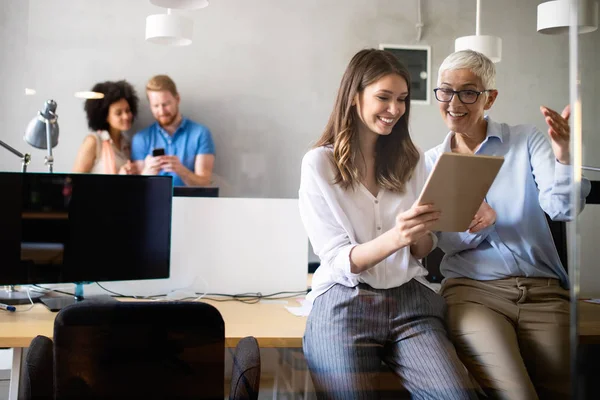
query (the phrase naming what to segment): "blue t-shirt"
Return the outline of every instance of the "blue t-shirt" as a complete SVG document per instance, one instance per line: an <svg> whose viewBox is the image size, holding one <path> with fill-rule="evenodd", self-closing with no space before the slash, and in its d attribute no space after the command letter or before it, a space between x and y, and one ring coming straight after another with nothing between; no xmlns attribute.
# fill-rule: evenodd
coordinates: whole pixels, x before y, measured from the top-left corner
<svg viewBox="0 0 600 400"><path fill-rule="evenodd" d="M131 147L131 157L133 161L143 161L148 155L152 155L153 148L164 148L166 155L176 155L184 166L193 172L196 156L203 154L215 154L215 147L210 130L206 127L200 124L194 122L184 117L180 125L172 136L160 126L157 122L135 134L133 137ZM160 171L159 175L171 175L173 178L173 186L186 186L181 178L174 173L168 172Z"/></svg>

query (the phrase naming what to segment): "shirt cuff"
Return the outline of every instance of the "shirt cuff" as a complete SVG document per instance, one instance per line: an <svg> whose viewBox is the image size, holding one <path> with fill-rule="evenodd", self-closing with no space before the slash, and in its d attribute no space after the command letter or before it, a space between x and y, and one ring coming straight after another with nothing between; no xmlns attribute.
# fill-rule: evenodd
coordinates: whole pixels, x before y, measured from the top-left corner
<svg viewBox="0 0 600 400"><path fill-rule="evenodd" d="M351 273L351 267L350 254L353 248L357 246L357 244L353 244L347 246L340 250L336 257L335 263L337 268L342 271L343 271L344 275L350 279L355 279L359 277L360 273Z"/></svg>
<svg viewBox="0 0 600 400"><path fill-rule="evenodd" d="M572 165L568 165L560 163L558 160L555 160L555 177L566 178L567 178L571 177L572 171Z"/></svg>
<svg viewBox="0 0 600 400"><path fill-rule="evenodd" d="M430 252L436 249L438 244L438 238L436 234L430 231L429 230L429 234L431 238L433 243L432 244L432 248L431 246Z"/></svg>

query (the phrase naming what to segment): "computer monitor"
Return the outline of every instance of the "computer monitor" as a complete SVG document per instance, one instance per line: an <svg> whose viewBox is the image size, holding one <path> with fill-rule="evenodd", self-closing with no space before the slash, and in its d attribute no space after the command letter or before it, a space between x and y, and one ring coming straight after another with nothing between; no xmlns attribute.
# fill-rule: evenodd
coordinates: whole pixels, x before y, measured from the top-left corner
<svg viewBox="0 0 600 400"><path fill-rule="evenodd" d="M66 283L80 283L168 278L170 265L172 198L171 176L135 176L117 175L22 173L0 172L0 186L3 192L0 196L0 285L16 285Z"/></svg>
<svg viewBox="0 0 600 400"><path fill-rule="evenodd" d="M219 187L210 187L178 186L174 186L173 189L173 196L176 197L219 197Z"/></svg>

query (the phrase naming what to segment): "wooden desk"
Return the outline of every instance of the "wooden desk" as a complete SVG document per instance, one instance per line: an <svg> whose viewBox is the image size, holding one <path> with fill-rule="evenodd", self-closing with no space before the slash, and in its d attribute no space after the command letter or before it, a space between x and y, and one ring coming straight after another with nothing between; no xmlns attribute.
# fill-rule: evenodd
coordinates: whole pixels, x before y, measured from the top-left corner
<svg viewBox="0 0 600 400"><path fill-rule="evenodd" d="M287 303L283 305L282 301L247 304L235 301L221 302L206 300L205 302L215 306L220 312L225 322L226 347L235 347L242 338L248 336L254 336L261 347L302 347L302 341L307 317L299 317L292 314L283 307L287 305L295 307L301 305L294 299L286 299ZM35 336L42 335L52 338L54 320L57 313L50 312L43 304L36 304L31 311L13 313L0 311L0 347L27 348ZM28 309L29 305L18 306L18 310Z"/></svg>
<svg viewBox="0 0 600 400"><path fill-rule="evenodd" d="M268 303L246 304L238 302L217 302L208 300L204 302L214 305L220 312L225 322L226 347L235 347L241 338L248 336L254 336L261 347L284 348L288 347L297 348L302 347L302 338L305 330L306 318L295 316L285 309L284 306L300 306L296 299L288 299L286 304L278 303ZM11 313L2 311L0 315L0 347L11 348L27 348L36 335L53 336L53 325L56 314L49 311L42 304L36 304L31 311ZM582 343L600 343L600 305L580 302L580 339ZM25 309L30 306L18 306L19 309Z"/></svg>

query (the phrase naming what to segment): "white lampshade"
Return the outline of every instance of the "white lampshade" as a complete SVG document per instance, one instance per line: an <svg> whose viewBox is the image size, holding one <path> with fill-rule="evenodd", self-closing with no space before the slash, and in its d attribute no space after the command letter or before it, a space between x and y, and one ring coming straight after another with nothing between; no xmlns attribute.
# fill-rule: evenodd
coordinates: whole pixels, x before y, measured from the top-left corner
<svg viewBox="0 0 600 400"><path fill-rule="evenodd" d="M570 0L556 0L554 1L549 1L539 4L537 10L537 31L546 34L557 34L569 32L570 20ZM598 27L598 2L593 0L579 0L578 19L579 33L586 33L595 31Z"/></svg>
<svg viewBox="0 0 600 400"><path fill-rule="evenodd" d="M145 36L147 41L158 44L177 46L185 46L192 43L193 29L193 21L186 17L180 15L170 14L157 14L146 17L146 32Z"/></svg>
<svg viewBox="0 0 600 400"><path fill-rule="evenodd" d="M480 35L474 35L472 36L468 36L460 37L455 40L455 51L468 50L473 50L481 53L488 57L492 62L496 63L501 61L502 39L494 36Z"/></svg>
<svg viewBox="0 0 600 400"><path fill-rule="evenodd" d="M175 9L188 9L186 10L198 9L206 7L209 5L209 0L150 0L151 4L161 7Z"/></svg>

